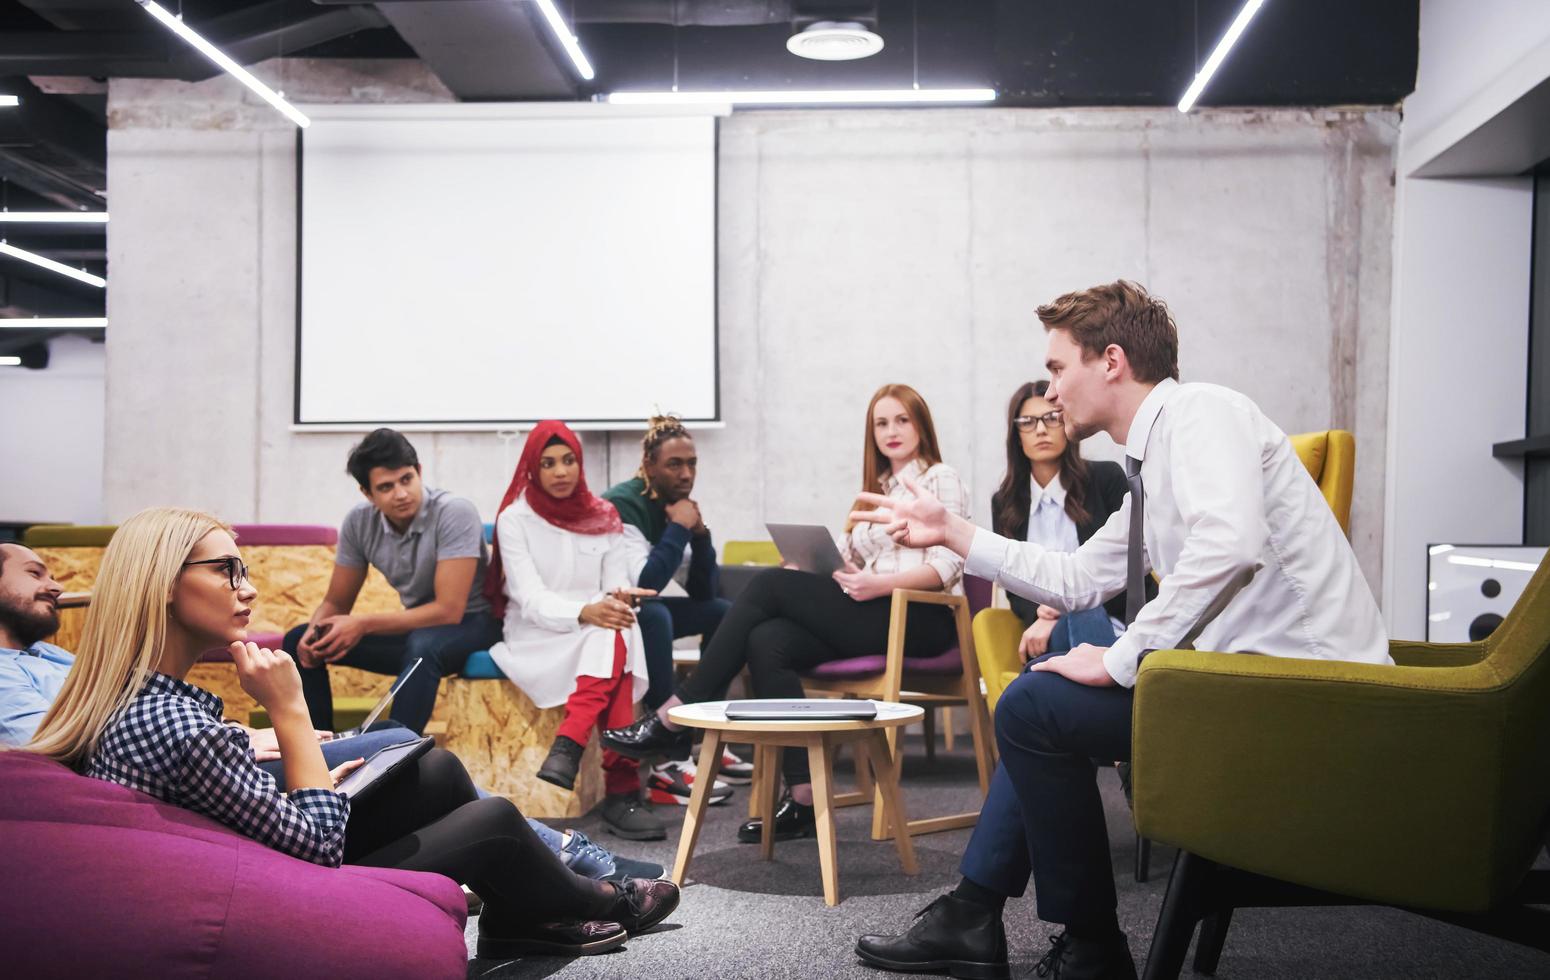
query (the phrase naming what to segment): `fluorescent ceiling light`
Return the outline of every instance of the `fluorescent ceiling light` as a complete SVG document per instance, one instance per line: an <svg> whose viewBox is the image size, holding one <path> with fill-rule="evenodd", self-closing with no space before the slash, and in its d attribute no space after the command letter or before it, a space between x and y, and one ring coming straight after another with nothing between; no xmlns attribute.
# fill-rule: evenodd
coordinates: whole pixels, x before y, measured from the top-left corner
<svg viewBox="0 0 1550 980"><path fill-rule="evenodd" d="M22 360L20 356L0 356L0 366L14 367L21 366Z"/></svg>
<svg viewBox="0 0 1550 980"><path fill-rule="evenodd" d="M614 92L605 97L612 104L724 104L739 105L880 104L965 103L995 101L996 91L988 88L939 89L911 89L890 90L824 90L689 92Z"/></svg>
<svg viewBox="0 0 1550 980"><path fill-rule="evenodd" d="M54 212L0 211L0 223L64 223L105 224L109 221L108 212L78 212L60 211Z"/></svg>
<svg viewBox="0 0 1550 980"><path fill-rule="evenodd" d="M14 318L0 318L0 329L60 329L83 328L105 328L108 322L106 317L18 317Z"/></svg>
<svg viewBox="0 0 1550 980"><path fill-rule="evenodd" d="M14 95L0 95L0 107L15 107L20 105L20 100L18 96Z"/></svg>
<svg viewBox="0 0 1550 980"><path fill-rule="evenodd" d="M572 32L561 16L552 0L535 0L554 36L569 56L581 78L592 81L595 73L592 66L579 46L579 40Z"/></svg>
<svg viewBox="0 0 1550 980"><path fill-rule="evenodd" d="M1197 75L1178 104L1179 111L1187 113L1193 106L1214 74L1226 57L1229 51L1244 31L1265 0L1248 0Z"/></svg>
<svg viewBox="0 0 1550 980"><path fill-rule="evenodd" d="M0 255L7 255L28 262L57 273L100 288L105 287L106 279L71 267L26 250L18 248L0 240Z"/></svg>
<svg viewBox="0 0 1550 980"><path fill-rule="evenodd" d="M300 127L306 128L311 120L282 97L189 27L180 19L152 0L136 0L145 10L213 62L246 86Z"/></svg>

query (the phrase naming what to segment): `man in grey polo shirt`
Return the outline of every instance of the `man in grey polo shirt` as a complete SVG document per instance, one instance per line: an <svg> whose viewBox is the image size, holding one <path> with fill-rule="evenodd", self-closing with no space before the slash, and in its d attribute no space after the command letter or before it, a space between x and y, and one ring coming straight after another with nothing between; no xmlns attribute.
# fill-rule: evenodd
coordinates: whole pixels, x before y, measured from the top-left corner
<svg viewBox="0 0 1550 980"><path fill-rule="evenodd" d="M326 596L307 624L294 628L284 638L284 649L297 659L313 726L333 730L332 696L326 664L338 663L384 674L400 674L417 659L423 662L394 697L390 718L419 733L430 719L441 677L459 672L470 654L500 641L501 631L482 592L488 558L480 516L472 501L423 486L417 453L402 433L379 427L352 449L347 466L366 499L347 514L340 532L335 565ZM370 565L378 569L398 593L405 609L392 613L356 614L351 612Z"/></svg>

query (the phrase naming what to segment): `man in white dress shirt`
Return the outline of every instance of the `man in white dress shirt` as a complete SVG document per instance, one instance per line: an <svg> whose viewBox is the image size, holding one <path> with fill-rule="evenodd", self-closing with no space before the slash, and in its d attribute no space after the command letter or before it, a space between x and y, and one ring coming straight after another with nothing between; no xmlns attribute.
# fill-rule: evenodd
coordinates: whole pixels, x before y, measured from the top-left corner
<svg viewBox="0 0 1550 980"><path fill-rule="evenodd" d="M1021 807L1040 919L1065 925L1042 966L1066 979L1135 977L1134 963L1118 925L1107 835L1092 759L1129 760L1133 687L1141 658L1154 649L1192 648L1278 656L1390 663L1385 627L1347 539L1286 437L1245 395L1213 384L1178 384L1176 327L1165 305L1136 284L1120 281L1063 296L1037 310L1048 334L1049 401L1062 410L1072 439L1106 431L1124 449L1131 486L1124 505L1083 546L1068 554L1000 537L950 513L926 493L908 502L862 494L877 510L855 512L853 519L885 523L896 539L915 548L943 544L967 558L966 569L1029 599L1067 612L1095 607L1125 588L1138 606L1143 575L1154 570L1162 581L1156 599L1129 610L1131 624L1111 648L1079 645L1068 653L1039 659L1003 693L994 716L1001 759ZM967 886L937 900L903 937L863 936L858 952L876 965L913 969L992 968L972 975L997 976L1007 957L998 904L966 877Z"/></svg>

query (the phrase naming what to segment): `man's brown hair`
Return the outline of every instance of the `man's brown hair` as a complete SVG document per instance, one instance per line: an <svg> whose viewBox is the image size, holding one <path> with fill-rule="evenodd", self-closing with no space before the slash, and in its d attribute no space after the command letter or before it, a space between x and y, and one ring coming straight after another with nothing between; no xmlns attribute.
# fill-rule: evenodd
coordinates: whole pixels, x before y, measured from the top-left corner
<svg viewBox="0 0 1550 980"><path fill-rule="evenodd" d="M1153 384L1166 378L1179 379L1177 327L1165 303L1150 296L1144 288L1132 281L1118 280L1111 283L1065 294L1037 309L1037 315L1047 330L1062 329L1068 331L1087 359L1100 355L1112 343L1124 350L1136 381Z"/></svg>

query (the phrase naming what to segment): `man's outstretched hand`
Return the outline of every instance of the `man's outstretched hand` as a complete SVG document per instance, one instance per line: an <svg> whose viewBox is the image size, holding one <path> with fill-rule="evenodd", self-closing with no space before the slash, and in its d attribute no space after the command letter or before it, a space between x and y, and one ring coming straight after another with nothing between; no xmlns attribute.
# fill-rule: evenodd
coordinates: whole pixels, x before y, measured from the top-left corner
<svg viewBox="0 0 1550 980"><path fill-rule="evenodd" d="M902 482L913 496L913 500L902 500L863 490L856 498L857 503L872 504L875 509L854 511L849 515L851 521L879 524L902 547L923 548L946 543L950 514L942 503L933 495L919 487L910 476L905 475Z"/></svg>

